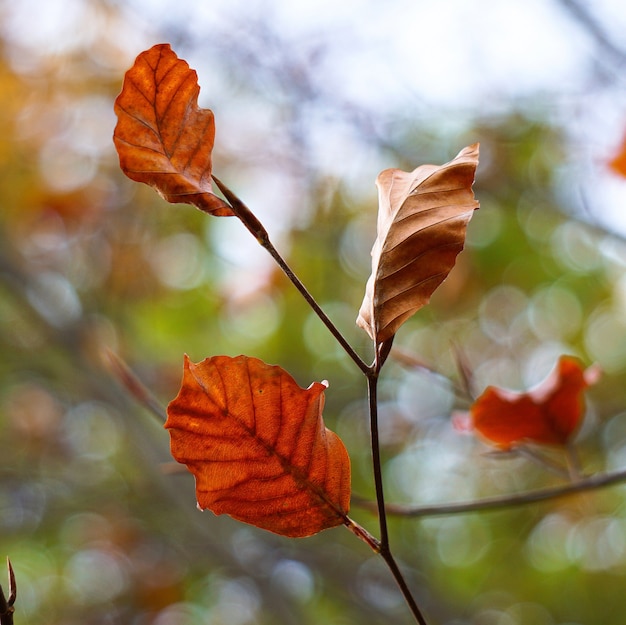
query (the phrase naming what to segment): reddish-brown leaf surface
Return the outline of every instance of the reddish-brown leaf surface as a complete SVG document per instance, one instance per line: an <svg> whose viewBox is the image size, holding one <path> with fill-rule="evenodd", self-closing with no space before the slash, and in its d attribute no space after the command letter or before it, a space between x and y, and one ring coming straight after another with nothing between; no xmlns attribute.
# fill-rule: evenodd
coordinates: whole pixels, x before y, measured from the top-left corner
<svg viewBox="0 0 626 625"><path fill-rule="evenodd" d="M432 294L448 275L464 245L467 225L474 211L479 205L475 199L472 189L478 159L479 145L475 144L465 148L451 161L441 166L423 165L410 172L393 169L385 170L378 175L379 208L376 240L372 249L372 270L356 323L378 344L392 338L404 321L428 303Z"/></svg>
<svg viewBox="0 0 626 625"><path fill-rule="evenodd" d="M115 102L115 110L118 120L114 133L114 141L122 169L129 178L152 186L168 201L174 203L189 203L204 211L217 216L234 215L227 203L213 194L211 180L212 154L215 132L213 111L197 107L199 89L196 72L173 52L168 44L159 44L140 54L131 69L126 73L122 89Z"/></svg>
<svg viewBox="0 0 626 625"><path fill-rule="evenodd" d="M527 392L516 392L489 386L472 406L470 411L471 427L489 442L503 449L508 449L520 443L529 442L551 445L566 445L577 431L585 412L584 390L598 379L599 371L595 365L585 370L579 359L569 356L562 356L553 370L539 385Z"/></svg>
<svg viewBox="0 0 626 625"><path fill-rule="evenodd" d="M195 364L185 357L183 380L179 394L168 406L168 417L165 427L170 430L172 454L177 461L185 464L195 477L198 506L218 514L226 513L237 519L285 536L298 537L308 536L330 527L350 523L347 516L350 498L350 464L347 452L340 438L325 427L322 418L325 384L315 383L303 390L286 371L277 366L270 366L255 358L217 356Z"/></svg>

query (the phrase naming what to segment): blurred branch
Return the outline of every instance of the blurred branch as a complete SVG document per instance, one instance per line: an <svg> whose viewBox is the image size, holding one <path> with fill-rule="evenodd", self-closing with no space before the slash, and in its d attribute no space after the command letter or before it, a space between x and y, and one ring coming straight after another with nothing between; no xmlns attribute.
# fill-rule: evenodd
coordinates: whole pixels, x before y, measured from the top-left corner
<svg viewBox="0 0 626 625"><path fill-rule="evenodd" d="M626 51L618 47L609 40L605 31L599 22L585 6L577 0L559 0L560 3L569 13L591 36L599 47L621 65L626 63Z"/></svg>
<svg viewBox="0 0 626 625"><path fill-rule="evenodd" d="M546 455L535 450L525 445L518 445L514 449L510 450L516 455L523 457L544 469L566 480L571 477L570 471L566 468L550 460ZM498 454L502 452L494 452Z"/></svg>
<svg viewBox="0 0 626 625"><path fill-rule="evenodd" d="M626 469L613 473L603 473L583 478L576 482L562 486L504 496L487 498L480 500L447 504L439 504L427 506L419 506L400 504L386 504L387 513L395 516L414 517L439 516L472 512L504 509L567 496L582 492L595 490L626 482ZM372 511L376 511L376 503L353 496L354 504Z"/></svg>
<svg viewBox="0 0 626 625"><path fill-rule="evenodd" d="M105 353L112 373L137 401L156 417L160 424L165 422L167 418L166 412L160 402L123 360L116 354L107 348Z"/></svg>
<svg viewBox="0 0 626 625"><path fill-rule="evenodd" d="M435 367L423 360L411 351L403 347L394 346L390 352L390 357L405 368L428 373L431 377L432 381L439 384L444 388L453 390L458 398L469 399L474 398L464 377L462 380L462 385L456 384L453 380L437 370Z"/></svg>

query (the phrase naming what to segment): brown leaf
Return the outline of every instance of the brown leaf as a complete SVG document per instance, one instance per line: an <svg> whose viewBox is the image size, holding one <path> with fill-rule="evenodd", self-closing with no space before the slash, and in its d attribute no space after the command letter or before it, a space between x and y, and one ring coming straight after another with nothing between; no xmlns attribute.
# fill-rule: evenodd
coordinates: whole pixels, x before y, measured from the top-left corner
<svg viewBox="0 0 626 625"><path fill-rule="evenodd" d="M511 391L495 387L488 387L471 407L470 416L471 427L490 443L502 449L509 449L515 445L526 442L562 446L566 445L576 432L584 415L584 392L587 387L596 382L599 376L599 370L595 365L585 370L579 359L569 356L562 356L548 377L534 388L524 393Z"/></svg>
<svg viewBox="0 0 626 625"><path fill-rule="evenodd" d="M185 356L183 381L179 394L168 406L168 420L164 426L170 430L172 454L177 461L185 464L195 477L198 506L286 536L303 537L340 524L351 524L347 516L350 497L350 464L347 452L340 438L325 427L322 418L325 384L315 382L307 389L300 388L290 375L278 366L270 366L255 358L218 356L194 364Z"/></svg>
<svg viewBox="0 0 626 625"><path fill-rule="evenodd" d="M197 107L199 89L196 72L183 60L178 58L168 44L159 44L140 54L131 69L126 73L122 90L115 102L115 110L118 120L114 133L114 141L124 173L133 180L151 185L170 203L189 203L204 211L217 216L232 216L233 212L226 202L213 194L211 180L212 154L215 132L213 111Z"/></svg>
<svg viewBox="0 0 626 625"><path fill-rule="evenodd" d="M409 173L396 169L388 169L380 173L376 182L379 193L379 205L377 238L372 249L372 273L366 286L365 296L356 322L378 345L393 337L404 321L428 303L432 294L450 272L459 252L463 249L467 225L474 211L479 205L471 191L478 162L478 143L462 149L455 159L441 166L423 165Z"/></svg>

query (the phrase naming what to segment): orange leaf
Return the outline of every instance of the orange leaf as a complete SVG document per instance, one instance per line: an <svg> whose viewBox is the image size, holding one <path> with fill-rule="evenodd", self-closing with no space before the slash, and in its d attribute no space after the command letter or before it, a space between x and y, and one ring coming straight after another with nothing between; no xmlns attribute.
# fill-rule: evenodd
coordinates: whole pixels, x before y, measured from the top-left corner
<svg viewBox="0 0 626 625"><path fill-rule="evenodd" d="M531 442L550 445L566 445L578 429L585 411L584 390L596 381L598 376L598 368L592 367L585 370L579 360L570 356L562 356L548 377L533 389L525 393L515 392L489 386L471 407L471 417L473 428L488 441L503 449L509 449L518 443Z"/></svg>
<svg viewBox="0 0 626 625"><path fill-rule="evenodd" d="M404 321L428 303L432 294L453 268L457 255L463 249L467 225L475 209L479 206L473 195L472 186L478 161L478 143L461 150L455 159L441 166L423 165L410 172L390 168L380 173L376 182L379 193L379 205L377 238L372 249L372 270L356 323L363 328L378 345L393 337Z"/></svg>
<svg viewBox="0 0 626 625"><path fill-rule="evenodd" d="M195 477L198 506L286 536L304 537L341 524L351 524L347 516L350 497L350 460L341 439L324 426L322 415L325 384L315 382L307 389L300 388L290 375L278 366L270 366L255 358L217 356L195 364L185 357L183 381L179 394L168 406L168 420L164 426L170 430L172 455L177 461L185 464Z"/></svg>
<svg viewBox="0 0 626 625"><path fill-rule="evenodd" d="M189 203L204 211L217 216L232 216L233 212L228 204L213 194L211 180L211 156L214 143L215 129L213 111L197 107L199 89L196 72L184 61L178 58L168 44L159 44L140 54L131 69L126 73L122 90L115 102L115 110L118 120L114 133L114 141L124 173L133 180L151 185L170 203Z"/></svg>
<svg viewBox="0 0 626 625"><path fill-rule="evenodd" d="M626 137L624 137L618 151L615 155L609 162L609 167L617 174L623 177L626 177Z"/></svg>

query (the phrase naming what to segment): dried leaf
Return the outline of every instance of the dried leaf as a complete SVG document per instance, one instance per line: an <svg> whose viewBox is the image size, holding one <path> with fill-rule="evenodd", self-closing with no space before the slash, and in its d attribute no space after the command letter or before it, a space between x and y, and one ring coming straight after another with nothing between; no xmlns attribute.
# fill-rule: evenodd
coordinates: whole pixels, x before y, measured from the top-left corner
<svg viewBox="0 0 626 625"><path fill-rule="evenodd" d="M115 109L118 119L114 132L114 141L124 173L133 180L151 185L170 203L189 203L204 211L217 216L230 216L234 214L229 205L212 193L211 172L215 129L213 111L197 107L199 89L196 72L173 52L168 44L159 44L140 54L131 69L126 73L122 90L115 102Z"/></svg>
<svg viewBox="0 0 626 625"><path fill-rule="evenodd" d="M172 454L177 461L185 464L195 477L198 506L286 536L303 537L337 525L350 523L347 515L350 497L350 464L348 455L340 438L325 427L322 418L325 384L315 382L307 389L300 388L290 375L278 366L270 366L255 358L218 356L194 364L185 356L183 381L179 394L168 406L168 420L164 426L170 430Z"/></svg>
<svg viewBox="0 0 626 625"><path fill-rule="evenodd" d="M451 271L459 252L463 249L467 225L474 211L479 205L471 191L478 162L478 143L461 150L455 159L441 166L423 165L410 172L390 168L380 173L376 182L379 193L379 205L377 238L372 249L372 273L367 283L365 295L356 323L364 329L378 345L393 337L404 321L429 302L431 295Z"/></svg>
<svg viewBox="0 0 626 625"><path fill-rule="evenodd" d="M533 389L525 393L511 391L494 387L488 387L471 407L470 415L472 428L489 442L502 449L509 449L517 444L528 442L551 445L565 446L577 431L585 412L584 392L587 387L596 382L599 376L598 368L593 366L585 370L581 362L576 358L569 356L562 356L548 377Z"/></svg>

